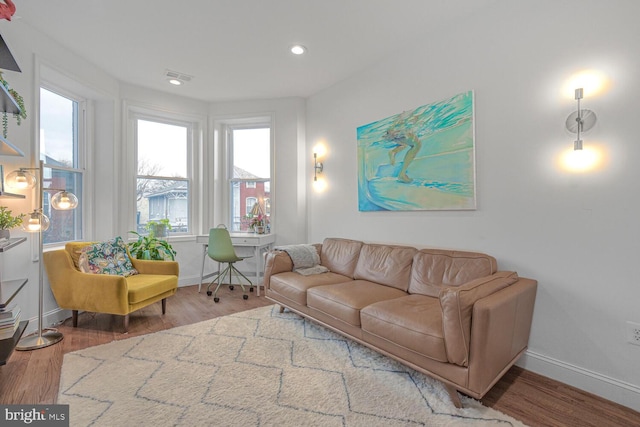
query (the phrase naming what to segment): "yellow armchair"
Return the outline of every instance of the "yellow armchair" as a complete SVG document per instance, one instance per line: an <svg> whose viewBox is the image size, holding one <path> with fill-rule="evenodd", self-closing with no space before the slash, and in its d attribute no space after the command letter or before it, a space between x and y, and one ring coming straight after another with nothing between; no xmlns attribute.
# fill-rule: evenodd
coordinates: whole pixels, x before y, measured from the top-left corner
<svg viewBox="0 0 640 427"><path fill-rule="evenodd" d="M54 297L61 308L72 310L73 326L77 328L78 310L119 315L124 315L124 331L128 331L129 317L130 313L158 301L162 301L162 314L166 313L166 298L176 293L178 284L179 266L175 261L154 261L131 259L134 267L140 274L127 277L113 275L82 273L77 266L80 249L94 242L73 242L65 245L65 249L51 251L44 253L44 263Z"/></svg>

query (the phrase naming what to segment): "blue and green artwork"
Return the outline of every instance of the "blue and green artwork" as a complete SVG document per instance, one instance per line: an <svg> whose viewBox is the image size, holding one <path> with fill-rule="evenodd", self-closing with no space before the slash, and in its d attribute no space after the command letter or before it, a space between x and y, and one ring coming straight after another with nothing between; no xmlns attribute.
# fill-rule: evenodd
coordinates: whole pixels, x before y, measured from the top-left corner
<svg viewBox="0 0 640 427"><path fill-rule="evenodd" d="M475 167L473 109L473 92L469 91L445 100L423 106L357 128L358 154L358 194L360 211L463 210L475 209Z"/></svg>

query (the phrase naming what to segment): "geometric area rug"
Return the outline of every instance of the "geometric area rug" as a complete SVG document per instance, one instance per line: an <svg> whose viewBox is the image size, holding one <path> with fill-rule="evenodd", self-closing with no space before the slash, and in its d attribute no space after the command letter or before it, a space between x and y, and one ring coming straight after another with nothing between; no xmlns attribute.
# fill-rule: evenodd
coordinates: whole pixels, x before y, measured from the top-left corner
<svg viewBox="0 0 640 427"><path fill-rule="evenodd" d="M277 306L267 306L201 322L80 350L64 356L57 404L70 404L70 426L77 426L344 426L524 426L520 422L473 399L461 396L464 408L455 408L440 383L369 349L290 312L280 313Z"/></svg>

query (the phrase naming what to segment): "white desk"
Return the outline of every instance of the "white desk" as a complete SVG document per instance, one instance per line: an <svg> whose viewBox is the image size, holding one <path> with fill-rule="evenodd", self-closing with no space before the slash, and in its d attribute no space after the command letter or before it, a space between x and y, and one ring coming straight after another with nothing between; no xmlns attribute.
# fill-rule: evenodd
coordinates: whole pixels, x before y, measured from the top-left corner
<svg viewBox="0 0 640 427"><path fill-rule="evenodd" d="M254 257L256 260L256 277L254 285L256 286L258 296L260 296L260 273L264 268L264 261L261 255L262 251L271 249L276 237L274 233L264 234L260 234L241 232L231 232L230 234L233 246L242 247L254 247ZM217 273L204 274L204 268L208 250L208 235L200 235L196 237L196 243L201 243L203 247L201 269L201 276L199 286L199 292L200 292L203 280Z"/></svg>

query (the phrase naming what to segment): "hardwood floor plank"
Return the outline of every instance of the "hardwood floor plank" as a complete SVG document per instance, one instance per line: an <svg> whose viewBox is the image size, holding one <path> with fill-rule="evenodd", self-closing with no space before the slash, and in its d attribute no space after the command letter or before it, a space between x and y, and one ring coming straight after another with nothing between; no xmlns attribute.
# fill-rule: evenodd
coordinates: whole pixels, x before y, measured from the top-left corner
<svg viewBox="0 0 640 427"><path fill-rule="evenodd" d="M162 316L160 302L131 314L128 334L123 334L123 316L91 313L80 313L77 329L72 327L70 318L57 327L64 336L63 342L46 348L30 351L14 351L6 366L0 367L0 401L4 404L54 404L57 399L62 363L64 354L97 345L190 324L238 312L272 304L262 296L251 293L248 300L243 300L239 290L229 291L225 286L220 293L220 302L216 304L205 292L198 293L195 285L179 288L177 294L167 300L167 313ZM482 400L483 404L510 415L530 426L569 426L590 427L613 426L640 427L640 413L561 383L514 366L507 373Z"/></svg>

